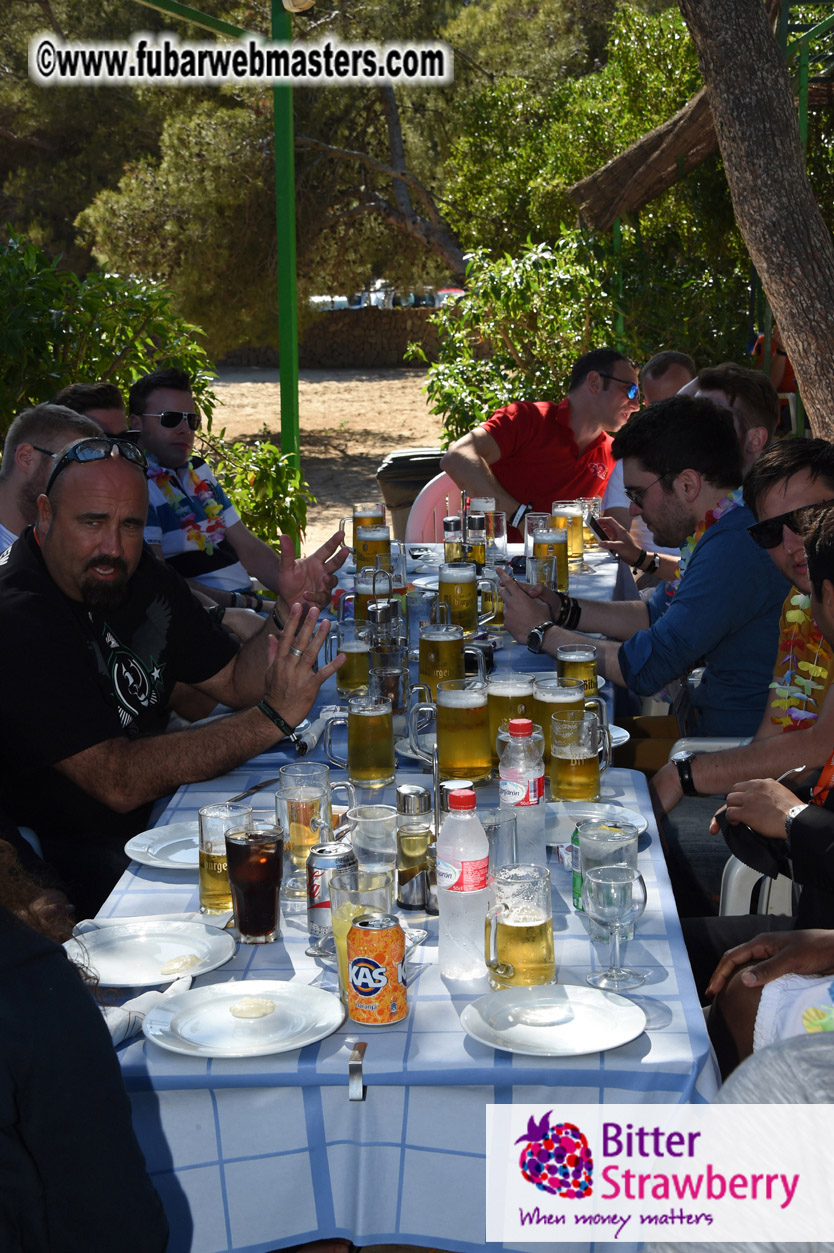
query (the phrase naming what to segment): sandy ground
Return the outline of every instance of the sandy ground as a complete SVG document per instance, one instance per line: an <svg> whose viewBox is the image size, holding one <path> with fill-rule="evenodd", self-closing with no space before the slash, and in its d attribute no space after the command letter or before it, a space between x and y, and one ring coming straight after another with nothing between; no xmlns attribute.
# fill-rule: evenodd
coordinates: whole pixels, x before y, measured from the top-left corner
<svg viewBox="0 0 834 1253"><path fill-rule="evenodd" d="M312 551L337 528L340 518L347 515L355 501L381 499L375 474L386 453L411 446L440 446L440 419L430 414L423 390L425 370L407 367L375 370L301 370L299 382L299 417L302 472L319 504L309 510L305 551ZM222 370L214 385L219 401L214 418L215 431L225 426L228 437L259 434L265 425L276 441L280 443L280 400L279 373L276 369L230 368Z"/></svg>

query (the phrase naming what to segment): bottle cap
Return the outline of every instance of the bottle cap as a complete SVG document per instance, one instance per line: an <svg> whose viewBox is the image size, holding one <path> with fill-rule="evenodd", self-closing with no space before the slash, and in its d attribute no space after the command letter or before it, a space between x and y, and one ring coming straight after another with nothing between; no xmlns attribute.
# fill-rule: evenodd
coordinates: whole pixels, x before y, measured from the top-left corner
<svg viewBox="0 0 834 1253"><path fill-rule="evenodd" d="M396 788L396 805L398 813L405 815L418 815L430 812L432 807L431 796L428 789L419 785L401 784Z"/></svg>
<svg viewBox="0 0 834 1253"><path fill-rule="evenodd" d="M461 533L462 529L462 524L460 516L450 516L443 519L443 524L444 534Z"/></svg>
<svg viewBox="0 0 834 1253"><path fill-rule="evenodd" d="M369 602L366 611L366 620L372 625L387 625L399 620L399 602L386 599L377 599Z"/></svg>
<svg viewBox="0 0 834 1253"><path fill-rule="evenodd" d="M463 790L472 790L474 786L473 782L469 780L453 780L441 782L439 788L439 800L441 812L449 813L450 809L450 798L453 793Z"/></svg>
<svg viewBox="0 0 834 1253"><path fill-rule="evenodd" d="M532 720L525 718L515 718L508 721L508 729L510 737L528 737L532 736Z"/></svg>
<svg viewBox="0 0 834 1253"><path fill-rule="evenodd" d="M476 799L474 790L459 790L451 793L449 799L450 811L466 810L474 810L476 807Z"/></svg>

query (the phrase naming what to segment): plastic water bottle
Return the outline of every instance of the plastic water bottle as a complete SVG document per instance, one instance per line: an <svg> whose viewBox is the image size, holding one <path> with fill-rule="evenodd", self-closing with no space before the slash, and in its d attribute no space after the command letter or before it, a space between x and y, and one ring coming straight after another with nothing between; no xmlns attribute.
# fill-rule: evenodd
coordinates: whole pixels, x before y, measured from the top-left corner
<svg viewBox="0 0 834 1253"><path fill-rule="evenodd" d="M472 980L485 975L484 929L488 903L487 876L489 860L489 845L482 825L475 812L476 800L474 790L452 792L449 798L450 811L443 823L437 838L437 891L439 915L439 962L441 974L451 979Z"/></svg>
<svg viewBox="0 0 834 1253"><path fill-rule="evenodd" d="M525 718L509 719L509 742L499 762L499 801L501 808L511 808L516 816L517 842L518 862L547 866L547 848L545 834L544 763L541 752L532 736L532 720Z"/></svg>

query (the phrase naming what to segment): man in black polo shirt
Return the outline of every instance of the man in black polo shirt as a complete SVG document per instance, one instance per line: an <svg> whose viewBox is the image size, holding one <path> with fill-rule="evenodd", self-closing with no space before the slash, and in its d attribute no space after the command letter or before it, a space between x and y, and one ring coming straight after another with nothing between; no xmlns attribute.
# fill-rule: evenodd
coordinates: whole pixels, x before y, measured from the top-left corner
<svg viewBox="0 0 834 1253"><path fill-rule="evenodd" d="M13 820L36 829L47 859L63 874L77 907L86 912L99 906L126 864L124 840L146 826L152 802L181 784L219 775L271 746L306 716L322 683L341 663L340 657L316 673L312 667L328 629L312 609L303 624L298 604L279 639L271 622L241 648L212 623L179 576L142 547L148 499L144 455L130 443L105 437L79 441L63 452L38 503L38 520L8 551L0 567L0 629L5 647L0 675L0 795ZM213 724L162 736L168 698L176 681L187 682L220 702L245 711Z"/></svg>

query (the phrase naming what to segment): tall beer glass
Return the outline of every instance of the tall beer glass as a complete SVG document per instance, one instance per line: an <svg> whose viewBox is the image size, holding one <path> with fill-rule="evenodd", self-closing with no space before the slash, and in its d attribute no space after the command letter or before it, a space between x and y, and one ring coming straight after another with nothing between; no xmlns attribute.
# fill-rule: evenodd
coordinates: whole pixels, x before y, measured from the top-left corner
<svg viewBox="0 0 834 1253"><path fill-rule="evenodd" d="M353 504L352 519L341 519L340 528L347 533L350 529L352 546L355 554L357 545L357 537L356 532L359 527L385 526L385 508L383 504L371 502Z"/></svg>
<svg viewBox="0 0 834 1253"><path fill-rule="evenodd" d="M541 725L544 736L544 759L546 764L550 761L551 751L551 718L554 713L564 714L579 720L585 710L585 696L584 685L581 679L563 679L551 674L534 676L533 689L533 720Z"/></svg>
<svg viewBox="0 0 834 1253"><path fill-rule="evenodd" d="M533 560L552 562L553 574L547 586L564 593L568 593L569 581L568 556L568 536L565 530L549 526L535 530L533 537ZM532 581L532 571L531 576L527 581Z"/></svg>
<svg viewBox="0 0 834 1253"><path fill-rule="evenodd" d="M339 714L328 722L325 733L325 752L332 763L346 769L353 785L371 788L381 788L394 781L395 771L391 700L376 700L366 695L350 697L347 715ZM334 726L347 723L347 758L340 758L333 749L332 736Z"/></svg>
<svg viewBox="0 0 834 1253"><path fill-rule="evenodd" d="M377 525L373 526L363 526L356 527L356 560L357 566L375 566L380 569L391 570L391 546L390 529L386 526Z"/></svg>
<svg viewBox="0 0 834 1253"><path fill-rule="evenodd" d="M582 508L574 501L553 501L552 506L552 517L554 526L566 529L568 533L568 557L571 562L582 563L584 554L583 517Z"/></svg>
<svg viewBox="0 0 834 1253"><path fill-rule="evenodd" d="M438 571L438 591L440 599L448 604L451 622L462 627L465 635L474 635L480 626L491 620L492 615L489 611L478 616L478 591L480 586L484 586L487 592L491 592L491 585L482 578L478 579L474 564L468 563L459 564L441 564Z"/></svg>
<svg viewBox="0 0 834 1253"><path fill-rule="evenodd" d="M608 740L602 731L599 720L594 713L584 713L580 720L561 714L553 714L551 733L551 798L566 801L597 801L600 793L600 777L609 764Z"/></svg>
<svg viewBox="0 0 834 1253"><path fill-rule="evenodd" d="M490 874L488 881L490 903L486 919L485 956L491 986L495 988L523 987L552 983L555 979L555 964L550 881L549 870L539 865L515 863L500 867Z"/></svg>
<svg viewBox="0 0 834 1253"><path fill-rule="evenodd" d="M346 659L343 665L336 673L336 689L342 696L367 689L369 680L370 648L367 623L358 619L342 621L327 636L325 654L328 662L338 653L343 653Z"/></svg>
<svg viewBox="0 0 834 1253"><path fill-rule="evenodd" d="M224 913L232 909L232 899L229 879L225 835L230 830L251 828L252 809L249 805L223 802L202 807L198 812L199 828L199 890L200 912L204 914L215 914Z"/></svg>
<svg viewBox="0 0 834 1253"><path fill-rule="evenodd" d="M430 690L432 699L436 696L437 682L447 679L463 679L465 674L465 656L470 652L477 660L479 678L485 678L485 665L482 652L476 648L467 648L463 642L463 628L456 624L443 623L421 627L419 643L419 682Z"/></svg>
<svg viewBox="0 0 834 1253"><path fill-rule="evenodd" d="M582 644L558 645L556 652L557 672L560 678L578 678L583 680L587 696L592 697L598 694L597 671L597 652L595 646Z"/></svg>
<svg viewBox="0 0 834 1253"><path fill-rule="evenodd" d="M532 674L505 672L500 674L492 673L487 680L489 731L493 767L497 768L499 760L497 741L499 727L502 722L508 722L511 718L527 717L532 719L534 682Z"/></svg>

